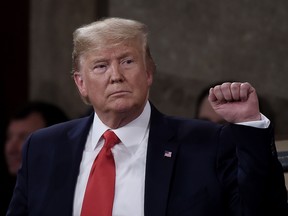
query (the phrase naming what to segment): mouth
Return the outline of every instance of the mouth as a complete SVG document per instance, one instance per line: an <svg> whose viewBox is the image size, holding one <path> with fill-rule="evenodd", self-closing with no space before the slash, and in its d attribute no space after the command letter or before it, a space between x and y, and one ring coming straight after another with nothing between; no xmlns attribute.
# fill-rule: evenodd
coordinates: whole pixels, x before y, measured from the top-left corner
<svg viewBox="0 0 288 216"><path fill-rule="evenodd" d="M126 91L116 91L110 94L109 95L110 98L111 96L114 97L119 97L124 96L131 93L132 92Z"/></svg>

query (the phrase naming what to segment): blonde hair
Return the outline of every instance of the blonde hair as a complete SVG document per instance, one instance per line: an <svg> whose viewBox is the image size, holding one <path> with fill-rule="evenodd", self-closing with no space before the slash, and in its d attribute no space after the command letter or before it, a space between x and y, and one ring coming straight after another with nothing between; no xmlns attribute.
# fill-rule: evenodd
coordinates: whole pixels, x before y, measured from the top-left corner
<svg viewBox="0 0 288 216"><path fill-rule="evenodd" d="M115 46L127 42L139 40L142 46L145 58L146 64L153 73L155 72L156 68L155 64L150 53L148 42L148 29L146 25L138 21L120 18L106 18L81 27L75 30L73 34L73 42L72 65L72 74L80 70L80 57L85 53L93 49L100 49L104 47Z"/></svg>

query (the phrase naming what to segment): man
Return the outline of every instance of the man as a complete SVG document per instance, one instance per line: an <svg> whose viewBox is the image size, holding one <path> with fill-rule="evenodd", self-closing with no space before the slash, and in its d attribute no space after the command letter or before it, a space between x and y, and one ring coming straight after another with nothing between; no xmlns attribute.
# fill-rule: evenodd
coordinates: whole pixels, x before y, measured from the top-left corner
<svg viewBox="0 0 288 216"><path fill-rule="evenodd" d="M265 215L270 212L277 216L287 214L286 192L282 172L276 155L269 121L259 111L256 90L248 83L225 83L211 89L209 99L215 111L231 124L223 126L204 121L183 119L162 115L148 100L150 87L152 83L155 65L149 51L147 39L148 30L144 24L132 20L109 18L77 29L74 33L73 68L74 80L84 101L94 107L95 113L88 117L38 131L30 136L25 145L23 165L19 172L16 189L7 215L113 215L138 216L191 215L195 216L228 215ZM113 143L108 141L107 132L113 134ZM271 177L274 173L278 178L272 182ZM99 172L103 172L100 177L95 178ZM105 160L107 164L97 162Z"/></svg>
<svg viewBox="0 0 288 216"><path fill-rule="evenodd" d="M33 132L41 128L47 127L57 123L63 122L69 120L65 113L61 109L54 105L46 102L35 101L29 103L22 109L11 118L7 128L7 133L5 145L5 153L6 163L10 174L16 176L18 170L21 164L21 156L22 146L26 138Z"/></svg>
<svg viewBox="0 0 288 216"><path fill-rule="evenodd" d="M58 123L69 120L64 111L58 107L52 104L44 102L38 101L31 101L15 113L10 119L8 123L6 132L5 149L5 159L8 172L6 183L1 185L0 210L1 215L4 215L6 213L9 203L11 199L16 180L16 176L22 160L21 153L24 142L31 133L39 129ZM3 175L1 181L5 181L3 179Z"/></svg>

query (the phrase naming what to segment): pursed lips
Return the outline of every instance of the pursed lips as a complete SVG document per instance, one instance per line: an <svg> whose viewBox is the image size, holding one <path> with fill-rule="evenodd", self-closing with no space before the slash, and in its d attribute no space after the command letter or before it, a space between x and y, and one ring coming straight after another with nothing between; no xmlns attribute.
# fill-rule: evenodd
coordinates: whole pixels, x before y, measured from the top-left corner
<svg viewBox="0 0 288 216"><path fill-rule="evenodd" d="M125 95L131 93L130 91L124 90L118 90L120 91L115 91L109 94L109 98L111 96L120 96Z"/></svg>

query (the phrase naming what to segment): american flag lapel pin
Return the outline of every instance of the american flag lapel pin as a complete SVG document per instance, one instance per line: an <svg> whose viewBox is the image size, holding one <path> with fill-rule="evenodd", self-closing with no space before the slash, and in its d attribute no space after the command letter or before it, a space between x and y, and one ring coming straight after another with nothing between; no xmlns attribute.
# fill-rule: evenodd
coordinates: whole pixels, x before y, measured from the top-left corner
<svg viewBox="0 0 288 216"><path fill-rule="evenodd" d="M165 150L164 155L164 157L171 158L172 156L172 152L170 151Z"/></svg>

